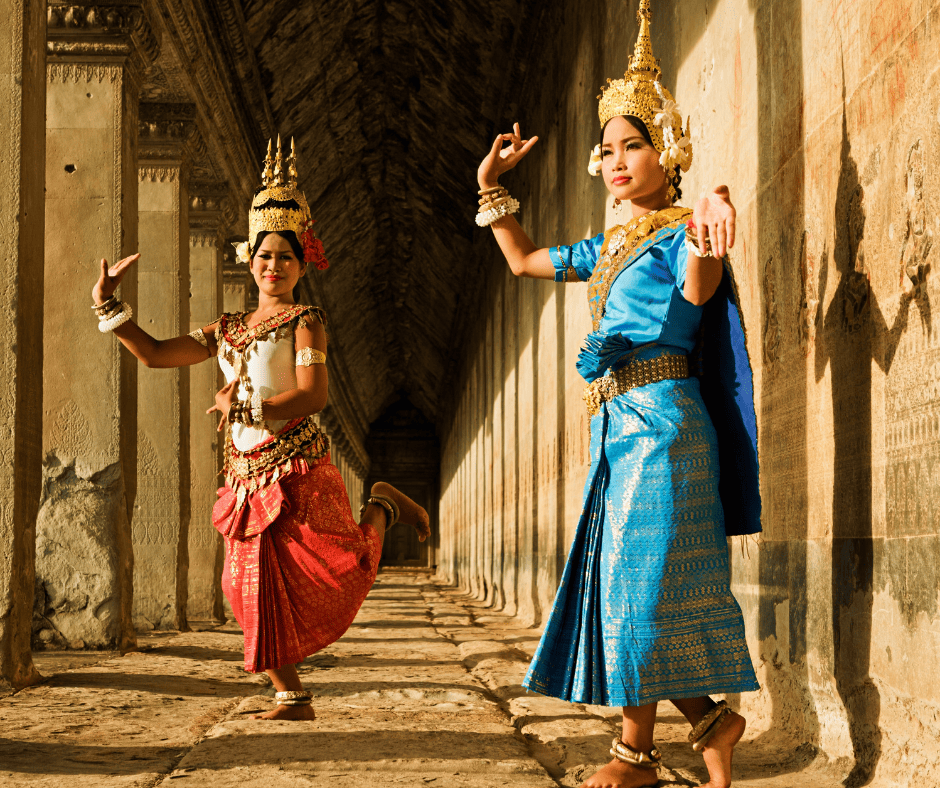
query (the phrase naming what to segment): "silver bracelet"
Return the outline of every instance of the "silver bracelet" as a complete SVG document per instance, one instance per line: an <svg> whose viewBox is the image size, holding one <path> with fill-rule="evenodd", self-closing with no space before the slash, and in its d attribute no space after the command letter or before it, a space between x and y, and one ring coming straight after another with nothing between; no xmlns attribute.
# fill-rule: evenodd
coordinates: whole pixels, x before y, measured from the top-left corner
<svg viewBox="0 0 940 788"><path fill-rule="evenodd" d="M520 209L520 205L519 201L509 196L506 201L493 208L478 213L476 217L476 224L481 227L485 227L490 225L501 218L516 213Z"/></svg>
<svg viewBox="0 0 940 788"><path fill-rule="evenodd" d="M121 306L120 311L108 318L99 320L99 331L106 333L112 331L131 319L133 314L132 308L127 304L123 302L119 302Z"/></svg>

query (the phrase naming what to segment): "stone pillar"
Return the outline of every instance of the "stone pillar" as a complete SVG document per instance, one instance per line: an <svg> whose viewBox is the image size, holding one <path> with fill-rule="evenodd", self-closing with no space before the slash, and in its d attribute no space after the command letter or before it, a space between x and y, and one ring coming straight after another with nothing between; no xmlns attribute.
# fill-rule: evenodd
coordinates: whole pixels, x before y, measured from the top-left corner
<svg viewBox="0 0 940 788"><path fill-rule="evenodd" d="M143 67L155 56L157 45L141 7L133 3L106 7L51 4L48 8L48 44L46 118L45 282L49 283L44 301L43 408L43 490L37 522L36 594L35 622L40 638L95 647L128 649L136 645L132 623L133 565L130 523L137 482L137 362L113 337L101 335L88 305L102 256L113 262L137 250L137 124L139 80ZM125 277L118 295L137 309L137 272L134 268Z"/></svg>
<svg viewBox="0 0 940 788"><path fill-rule="evenodd" d="M0 162L0 225L7 229L0 236L5 282L0 303L7 318L0 330L0 367L3 371L0 398L4 428L0 442L2 486L5 504L0 508L0 541L4 546L0 560L0 688L25 686L40 679L31 659L30 647L35 553L35 520L40 496L43 330L43 179L45 160L45 15L43 4L16 0L6 5L6 19L0 33L0 90L8 118L0 127L0 149L6 153Z"/></svg>
<svg viewBox="0 0 940 788"><path fill-rule="evenodd" d="M138 381L138 492L131 525L135 556L133 617L137 630L187 629L188 534L190 514L189 408L189 367L140 370ZM141 257L138 266L138 323L158 340L189 333L189 300L188 141L193 132L194 107L188 105L141 104L139 146L139 233Z"/></svg>
<svg viewBox="0 0 940 788"><path fill-rule="evenodd" d="M224 607L220 583L224 556L222 537L212 525L211 512L219 485L218 472L221 466L221 433L217 432L215 415L205 415L223 381L215 358L190 368L190 436L191 514L189 534L188 614L190 618L224 621ZM217 320L223 309L222 222L227 184L200 182L190 185L189 235L190 275L190 331L202 328Z"/></svg>
<svg viewBox="0 0 940 788"><path fill-rule="evenodd" d="M246 237L236 239L228 239L223 246L223 312L241 312L247 309L250 274L246 265L235 263L232 243L246 240Z"/></svg>

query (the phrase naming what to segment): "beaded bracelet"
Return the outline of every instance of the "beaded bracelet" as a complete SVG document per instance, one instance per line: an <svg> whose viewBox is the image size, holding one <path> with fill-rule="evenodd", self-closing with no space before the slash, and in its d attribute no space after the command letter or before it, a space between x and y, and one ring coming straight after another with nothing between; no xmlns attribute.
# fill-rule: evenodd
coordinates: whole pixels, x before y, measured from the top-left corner
<svg viewBox="0 0 940 788"><path fill-rule="evenodd" d="M520 204L516 199L512 198L504 187L498 186L486 189L482 189L478 192L481 196L476 222L479 227L487 227L499 219L519 211Z"/></svg>
<svg viewBox="0 0 940 788"><path fill-rule="evenodd" d="M131 319L133 314L132 308L124 302L117 302L119 308L99 317L99 331L106 333L112 331Z"/></svg>

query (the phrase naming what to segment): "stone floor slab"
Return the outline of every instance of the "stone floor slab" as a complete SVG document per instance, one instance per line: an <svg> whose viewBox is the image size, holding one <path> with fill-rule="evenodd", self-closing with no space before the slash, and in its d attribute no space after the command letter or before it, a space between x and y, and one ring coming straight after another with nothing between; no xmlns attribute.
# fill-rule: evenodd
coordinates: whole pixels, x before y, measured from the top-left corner
<svg viewBox="0 0 940 788"><path fill-rule="evenodd" d="M396 572L381 576L346 637L297 666L307 687L315 694L316 722L257 722L248 715L272 707L273 691L266 677L243 672L241 633L232 625L183 633L152 633L141 639L141 650L124 656L111 652L41 652L35 658L47 681L0 700L0 785L12 788L111 787L274 788L378 786L476 788L509 785L525 788L575 787L604 762L619 723L619 710L567 703L527 692L520 686L539 635L454 590L437 586L426 574ZM835 788L839 785L811 750L796 752L766 731L754 731L737 751L735 787L751 788ZM662 703L656 739L665 756L661 786L695 786L707 780L702 762L686 743L687 725L671 706Z"/></svg>

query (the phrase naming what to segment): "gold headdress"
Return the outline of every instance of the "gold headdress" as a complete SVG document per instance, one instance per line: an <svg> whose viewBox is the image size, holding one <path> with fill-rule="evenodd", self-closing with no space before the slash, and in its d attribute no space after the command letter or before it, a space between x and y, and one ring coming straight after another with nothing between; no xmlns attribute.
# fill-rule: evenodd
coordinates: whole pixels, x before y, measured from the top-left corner
<svg viewBox="0 0 940 788"><path fill-rule="evenodd" d="M639 32L630 65L623 79L608 79L600 94L598 111L601 129L612 118L619 115L637 117L644 123L657 150L661 153L660 162L669 175L677 165L686 172L692 164L692 151L688 121L683 132L680 110L671 94L660 82L661 71L658 60L653 56L650 35L651 15L650 0L641 0L638 12ZM600 173L600 145L593 152L589 171L593 176Z"/></svg>
<svg viewBox="0 0 940 788"><path fill-rule="evenodd" d="M250 256L255 247L258 234L263 231L271 232L292 231L303 247L305 262L313 263L321 270L329 267L323 252L322 244L313 231L313 222L305 196L297 187L296 148L292 138L290 154L285 161L282 151L281 140L278 135L276 156L272 156L272 143L269 139L262 175L262 188L253 199L249 215L249 235L247 243L236 244L237 259L241 262L250 262Z"/></svg>

